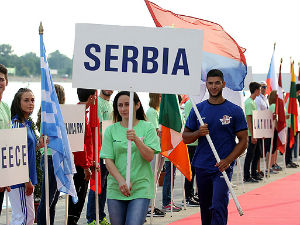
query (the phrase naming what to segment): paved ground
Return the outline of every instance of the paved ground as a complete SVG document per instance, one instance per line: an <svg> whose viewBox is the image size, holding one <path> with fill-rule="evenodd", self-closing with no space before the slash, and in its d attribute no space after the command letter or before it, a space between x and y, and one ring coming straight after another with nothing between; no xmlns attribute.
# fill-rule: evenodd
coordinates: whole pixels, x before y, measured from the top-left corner
<svg viewBox="0 0 300 225"><path fill-rule="evenodd" d="M172 222L193 214L199 212L199 207L194 208L188 207L187 209L179 212L174 212L172 217L171 213L167 213L165 217L161 218L161 217L153 219L152 224L161 225L168 224ZM284 177L294 173L299 172L299 168L295 169L288 169L279 173L280 174L273 175L264 182L262 181L256 184L244 184L245 192L247 192L271 182L275 180L280 179ZM176 176L175 182L174 193L174 201L176 205L181 205L183 198L182 179L182 175L178 172ZM64 225L64 210L65 200L63 195L59 200L57 206L55 222L55 225ZM241 184L241 180L237 178L237 167L235 167L234 173L232 181L233 184L238 185L234 189L237 196L238 196L244 193L243 185ZM162 187L158 187L157 193L156 206L161 208L162 196ZM78 224L81 225L87 224L85 219L86 213L86 204L85 206ZM0 225L6 224L6 214L5 209L0 217ZM282 156L278 156L279 165L283 167ZM150 218L147 218L147 222L144 224L150 224ZM243 165L244 158L240 159ZM9 215L11 212L9 209Z"/></svg>

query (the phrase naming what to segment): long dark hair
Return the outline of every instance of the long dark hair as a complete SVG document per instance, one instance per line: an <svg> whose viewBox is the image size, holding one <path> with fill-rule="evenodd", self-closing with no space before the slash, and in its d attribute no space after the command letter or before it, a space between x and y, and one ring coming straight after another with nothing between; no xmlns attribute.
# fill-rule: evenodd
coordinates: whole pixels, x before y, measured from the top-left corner
<svg viewBox="0 0 300 225"><path fill-rule="evenodd" d="M11 109L11 118L12 118L17 115L21 123L25 118L24 117L24 113L22 109L21 108L21 98L23 94L29 92L33 92L30 89L26 88L20 88L17 93L16 93L12 102Z"/></svg>
<svg viewBox="0 0 300 225"><path fill-rule="evenodd" d="M120 91L115 97L113 103L113 120L114 122L118 122L122 120L122 118L119 113L118 108L118 100L120 96L125 95L130 96L130 92L128 91ZM146 116L145 115L144 110L141 103L139 108L136 112L136 119L141 120L146 120ZM140 100L137 94L134 91L134 96L133 100L135 105L137 105L140 101Z"/></svg>

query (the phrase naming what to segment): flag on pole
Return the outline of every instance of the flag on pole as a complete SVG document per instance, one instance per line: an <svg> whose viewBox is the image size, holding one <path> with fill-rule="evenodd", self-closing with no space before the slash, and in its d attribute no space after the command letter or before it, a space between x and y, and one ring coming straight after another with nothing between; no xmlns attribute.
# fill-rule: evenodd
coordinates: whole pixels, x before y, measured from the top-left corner
<svg viewBox="0 0 300 225"><path fill-rule="evenodd" d="M162 126L161 147L161 154L169 159L181 172L188 180L192 180L192 175L191 168L187 146L183 143L182 136L183 127L182 118L180 110L177 96L173 94L162 94L161 97L160 111L159 118L159 122Z"/></svg>
<svg viewBox="0 0 300 225"><path fill-rule="evenodd" d="M266 83L267 83L267 87L266 94L268 94L269 95L272 90L278 90L278 79L275 72L274 53L275 55L275 45L274 43L274 48L272 56L268 73Z"/></svg>
<svg viewBox="0 0 300 225"><path fill-rule="evenodd" d="M92 134L93 143L95 144L96 135L95 131L97 128L98 146L98 150L94 144L94 151L97 151L98 153L98 165L100 165L99 157L100 153L101 146L100 133L99 121L98 112L98 101L99 100L95 99L94 104L93 103L90 107L90 123ZM93 169L92 174L90 181L90 189L94 191L95 192L96 191L95 178L95 172ZM98 175L98 193L100 196L101 192L101 173L99 170ZM96 92L96 96L98 96L98 92ZM95 160L95 153L94 155L94 162Z"/></svg>
<svg viewBox="0 0 300 225"><path fill-rule="evenodd" d="M40 34L40 44L41 66L41 133L49 137L49 142L48 146L52 149L52 155L54 171L57 183L57 189L61 192L68 194L72 196L74 203L78 201L77 195L73 180L73 176L76 172L73 157L71 152L64 121L62 115L57 96L53 83L48 64L46 56L46 52L43 40L43 36L44 35Z"/></svg>
<svg viewBox="0 0 300 225"><path fill-rule="evenodd" d="M282 85L281 68L282 62L281 60L279 71L278 85L277 94L276 105L275 110L275 114L278 115L277 118L277 129L278 133L277 146L277 150L278 148L280 152L283 153L285 152L286 136L286 122L284 105L285 105L284 101Z"/></svg>
<svg viewBox="0 0 300 225"><path fill-rule="evenodd" d="M203 82L204 80L205 82L207 73L212 69L219 69L223 72L227 87L235 91L239 91L243 90L245 77L247 73L247 69L246 60L244 55L245 49L239 46L235 40L218 24L208 21L188 16L180 15L164 9L153 3L147 0L144 0L152 17L157 27L162 27L169 26L177 28L200 29L204 31L203 42L203 57L201 73Z"/></svg>
<svg viewBox="0 0 300 225"><path fill-rule="evenodd" d="M298 111L296 91L296 82L294 70L294 62L291 62L291 78L290 95L288 108L288 112L290 115L291 124L290 131L290 141L289 145L291 149L295 141L294 138L295 135L296 137L296 133L298 130Z"/></svg>

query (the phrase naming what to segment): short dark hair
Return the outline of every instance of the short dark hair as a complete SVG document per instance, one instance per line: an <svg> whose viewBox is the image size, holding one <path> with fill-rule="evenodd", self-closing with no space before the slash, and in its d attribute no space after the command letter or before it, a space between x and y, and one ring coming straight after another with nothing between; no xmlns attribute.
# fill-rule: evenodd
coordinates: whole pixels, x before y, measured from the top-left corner
<svg viewBox="0 0 300 225"><path fill-rule="evenodd" d="M221 81L224 81L224 76L221 70L217 69L214 69L210 70L207 74L207 78L210 77L219 77L223 80Z"/></svg>
<svg viewBox="0 0 300 225"><path fill-rule="evenodd" d="M80 102L86 102L90 96L95 94L96 93L96 89L91 89L77 88L77 92L78 98Z"/></svg>
<svg viewBox="0 0 300 225"><path fill-rule="evenodd" d="M29 92L33 92L30 89L26 88L20 88L17 93L16 93L12 102L11 109L11 118L12 118L17 115L20 121L20 122L24 120L24 114L22 109L21 108L21 98L23 94Z"/></svg>
<svg viewBox="0 0 300 225"><path fill-rule="evenodd" d="M251 82L249 85L249 89L251 94L253 94L256 90L260 88L261 86L259 83L255 82Z"/></svg>
<svg viewBox="0 0 300 225"><path fill-rule="evenodd" d="M4 65L0 64L0 73L4 74L6 80L8 80L7 73L8 75L8 70L7 69Z"/></svg>
<svg viewBox="0 0 300 225"><path fill-rule="evenodd" d="M296 91L300 91L300 83L297 83L296 86Z"/></svg>
<svg viewBox="0 0 300 225"><path fill-rule="evenodd" d="M119 115L118 106L118 100L120 96L125 95L130 96L130 92L128 91L120 91L115 97L113 103L113 120L114 122L118 122L122 120L122 118L120 114ZM133 100L135 105L137 105L139 101L140 102L140 106L138 110L136 112L136 119L141 120L146 120L146 118L143 107L142 106L141 101L135 91L134 94Z"/></svg>

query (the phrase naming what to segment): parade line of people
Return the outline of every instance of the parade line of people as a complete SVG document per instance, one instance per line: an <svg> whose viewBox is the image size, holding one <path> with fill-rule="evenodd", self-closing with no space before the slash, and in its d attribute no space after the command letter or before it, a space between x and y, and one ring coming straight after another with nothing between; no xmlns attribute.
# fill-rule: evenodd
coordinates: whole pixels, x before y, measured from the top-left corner
<svg viewBox="0 0 300 225"><path fill-rule="evenodd" d="M146 217L151 215L151 201L154 197L156 188L154 178L156 159L164 166L165 175L163 185L161 207L156 205L153 216L164 217L169 211L178 212L183 208L171 202L171 175L174 183L176 170L171 174L171 162L160 155L160 141L161 133L159 126L160 94L149 93L149 109L145 112L138 95L134 92L133 107L133 128L128 130L129 116L129 100L130 92L120 90L112 100L113 90L101 90L98 97L97 90L77 88L78 104L85 105L85 120L84 151L73 153L77 173L73 177L78 199L76 205L70 198L68 209L68 225L74 225L78 224L86 199L87 203L86 220L89 225L96 224L96 207L99 210L99 224L104 225L139 225L144 224ZM184 103L184 115L185 127L182 135L183 141L187 146L192 169L192 181L186 179L184 185L186 202L188 207L200 207L202 224L227 224L229 195L227 186L222 174L224 170L231 181L236 159L246 152L244 167L244 183L256 183L262 180L266 172L260 166L263 144L265 145L267 159L266 168L274 175L283 169L277 164L278 149L276 149L276 119L274 115L275 127L273 143L271 150L271 139L253 139L253 110L270 110L275 114L276 90L266 95L267 83L251 82L249 86L250 96L245 102L244 110L223 97L222 92L226 85L223 74L220 70L214 69L207 73L206 87L209 94L209 98L196 105L203 119L204 125L200 124L190 100ZM34 204L34 187L38 182L36 168L36 151L41 151L42 155L47 154L48 158L50 225L55 224L55 210L59 195L52 160L52 151L49 147L46 153L44 149L43 135L36 139L33 123L31 116L35 106L35 100L34 91L27 88L20 88L15 95L10 107L1 100L8 84L8 72L5 66L0 64L0 129L27 127L27 132L29 180L25 183L0 188L0 214L2 207L4 192L7 191L11 205L12 212L11 225L27 224L32 225L35 217ZM96 192L88 188L92 173L95 169L94 144L89 118L90 106L98 100L98 110L101 138L100 164L99 168L101 175L101 191L97 207L95 199ZM46 224L45 179L44 174L42 184L42 194L36 217L38 225ZM297 137L293 147L287 145L286 149L285 160L287 168L297 168L299 165L293 161L293 156L297 158ZM128 140L132 142L131 174L130 185L125 182ZM55 84L55 88L60 105L64 104L66 98L63 86ZM206 137L209 134L222 161L217 163ZM112 123L102 134L102 122L110 119ZM41 115L40 110L38 114L37 128L40 129ZM44 157L42 157L40 166L44 173ZM300 93L300 84L296 84L297 97ZM194 176L198 187L194 189ZM106 202L109 215L105 213ZM289 143L290 132L288 132L287 143ZM289 115L285 114L288 122Z"/></svg>

